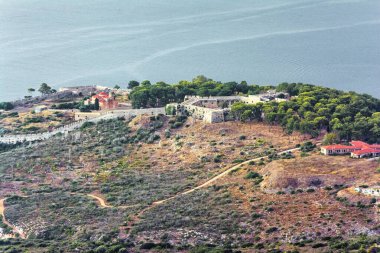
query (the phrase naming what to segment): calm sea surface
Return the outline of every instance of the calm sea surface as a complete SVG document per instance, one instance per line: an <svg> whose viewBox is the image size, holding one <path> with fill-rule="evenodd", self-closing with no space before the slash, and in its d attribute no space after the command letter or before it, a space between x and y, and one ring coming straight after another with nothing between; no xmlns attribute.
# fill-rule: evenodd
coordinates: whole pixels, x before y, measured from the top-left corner
<svg viewBox="0 0 380 253"><path fill-rule="evenodd" d="M27 87L38 87L40 83L45 82L55 87L75 85L125 85L130 79L175 82L202 74L219 81L245 80L257 84L276 84L283 81L294 82L307 82L342 89L368 93L380 98L380 0L184 0L68 0L62 1L40 0L0 0L0 101L7 101L27 95Z"/></svg>

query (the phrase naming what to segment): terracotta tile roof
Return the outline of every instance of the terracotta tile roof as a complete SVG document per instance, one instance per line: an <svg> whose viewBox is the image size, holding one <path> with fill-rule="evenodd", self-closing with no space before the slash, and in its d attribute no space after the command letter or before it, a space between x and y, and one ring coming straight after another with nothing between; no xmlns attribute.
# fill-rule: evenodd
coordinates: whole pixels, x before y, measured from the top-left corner
<svg viewBox="0 0 380 253"><path fill-rule="evenodd" d="M368 154L375 153L380 153L380 150L378 150L371 148L365 148L367 149L363 149L352 152L353 154L358 155Z"/></svg>
<svg viewBox="0 0 380 253"><path fill-rule="evenodd" d="M334 145L330 145L321 147L328 150L344 149L357 149L357 147L353 146L344 145L338 144Z"/></svg>
<svg viewBox="0 0 380 253"><path fill-rule="evenodd" d="M378 144L373 144L375 145L370 145L371 148L376 149L380 149L380 145Z"/></svg>
<svg viewBox="0 0 380 253"><path fill-rule="evenodd" d="M369 148L370 146L370 145L362 141L352 141L350 142L351 144L352 145L359 148Z"/></svg>

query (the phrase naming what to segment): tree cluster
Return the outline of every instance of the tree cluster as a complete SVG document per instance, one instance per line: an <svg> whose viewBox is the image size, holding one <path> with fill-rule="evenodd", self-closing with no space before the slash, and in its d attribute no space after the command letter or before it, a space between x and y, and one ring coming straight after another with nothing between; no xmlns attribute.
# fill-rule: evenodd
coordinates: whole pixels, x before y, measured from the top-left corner
<svg viewBox="0 0 380 253"><path fill-rule="evenodd" d="M0 105L0 110L6 110L4 111L11 110L14 108L14 107L12 103L8 102L1 102Z"/></svg>
<svg viewBox="0 0 380 253"><path fill-rule="evenodd" d="M355 139L371 142L380 142L380 100L366 94L358 94L354 92L345 92L334 89L298 83L283 83L277 86L277 91L287 92L294 97L290 101L280 102L259 103L252 105L247 105L240 103L235 103L231 109L236 118L243 121L252 120L263 121L270 124L277 124L282 126L287 133L291 133L296 130L316 137L322 130L336 134L331 136L329 142L335 142L339 140L347 141Z"/></svg>
<svg viewBox="0 0 380 253"><path fill-rule="evenodd" d="M130 95L131 102L134 108L159 107L165 106L166 104L174 102L183 102L185 95L193 95L205 97L208 96L229 96L239 94L257 94L275 87L269 86L248 85L247 82L243 81L239 83L235 82L230 82L224 83L213 80L201 75L196 77L191 81L181 81L177 84L170 85L163 82L159 82L153 85L151 85L149 81L145 81L140 84L135 81L131 81L129 87L133 89Z"/></svg>

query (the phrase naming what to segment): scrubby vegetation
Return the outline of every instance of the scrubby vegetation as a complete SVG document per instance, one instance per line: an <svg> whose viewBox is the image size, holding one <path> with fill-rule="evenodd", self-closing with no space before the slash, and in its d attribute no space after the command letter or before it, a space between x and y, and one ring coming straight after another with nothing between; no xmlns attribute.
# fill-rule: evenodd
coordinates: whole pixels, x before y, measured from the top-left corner
<svg viewBox="0 0 380 253"><path fill-rule="evenodd" d="M100 251L112 248L142 248L153 247L157 249L163 248L175 252L182 247L187 250L192 250L192 243L178 244L160 238L161 241L150 241L148 236L142 241L136 240L134 245L123 237L127 231L123 228L134 215L155 201L167 198L191 188L216 174L237 159L245 160L266 154L267 149L279 147L280 140L264 126L257 126L260 137L250 134L251 127L242 125L237 132L235 124L228 123L217 126L213 129L205 129L203 124L198 123L187 128L187 117L167 117L162 115L155 117L144 116L133 119L122 118L100 122L96 124L87 124L82 128L65 136L57 136L31 147L25 146L0 154L1 181L9 186L1 188L1 196L8 196L6 203L6 217L15 224L21 225L29 236L27 240L12 239L1 246L1 250L22 251L27 248L35 252L43 252L55 249L70 252L74 249ZM225 188L222 195L209 196L213 201L231 205L235 201ZM101 208L96 201L86 195L94 192L102 197L111 208ZM132 231L132 235L146 233L144 227L135 226ZM215 230L219 229L223 224L215 216ZM181 126L171 127L177 122L181 122ZM214 215L214 211L210 209L210 217ZM296 145L294 140L288 147ZM237 209L235 215L240 215ZM151 212L146 212L147 218ZM225 229L229 230L226 222Z"/></svg>
<svg viewBox="0 0 380 253"><path fill-rule="evenodd" d="M69 124L73 122L73 112L48 111L44 111L40 113L36 113L33 111L29 112L7 112L0 114L0 135L5 134L26 134L44 132L48 131L53 128L58 127Z"/></svg>

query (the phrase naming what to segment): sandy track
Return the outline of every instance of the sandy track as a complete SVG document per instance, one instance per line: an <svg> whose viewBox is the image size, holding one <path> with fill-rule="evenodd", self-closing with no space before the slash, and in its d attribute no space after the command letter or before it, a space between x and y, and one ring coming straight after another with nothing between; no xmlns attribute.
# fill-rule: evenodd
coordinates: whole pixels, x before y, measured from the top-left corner
<svg viewBox="0 0 380 253"><path fill-rule="evenodd" d="M11 228L12 228L14 234L17 234L21 237L19 238L25 239L27 238L26 234L19 228L15 226L8 221L7 220L5 216L5 202L6 198L2 198L4 199L0 199L0 214L2 217L2 222Z"/></svg>
<svg viewBox="0 0 380 253"><path fill-rule="evenodd" d="M97 200L99 203L101 207L110 208L114 207L105 203L107 202L102 198L96 195L92 194L88 194L86 195Z"/></svg>

